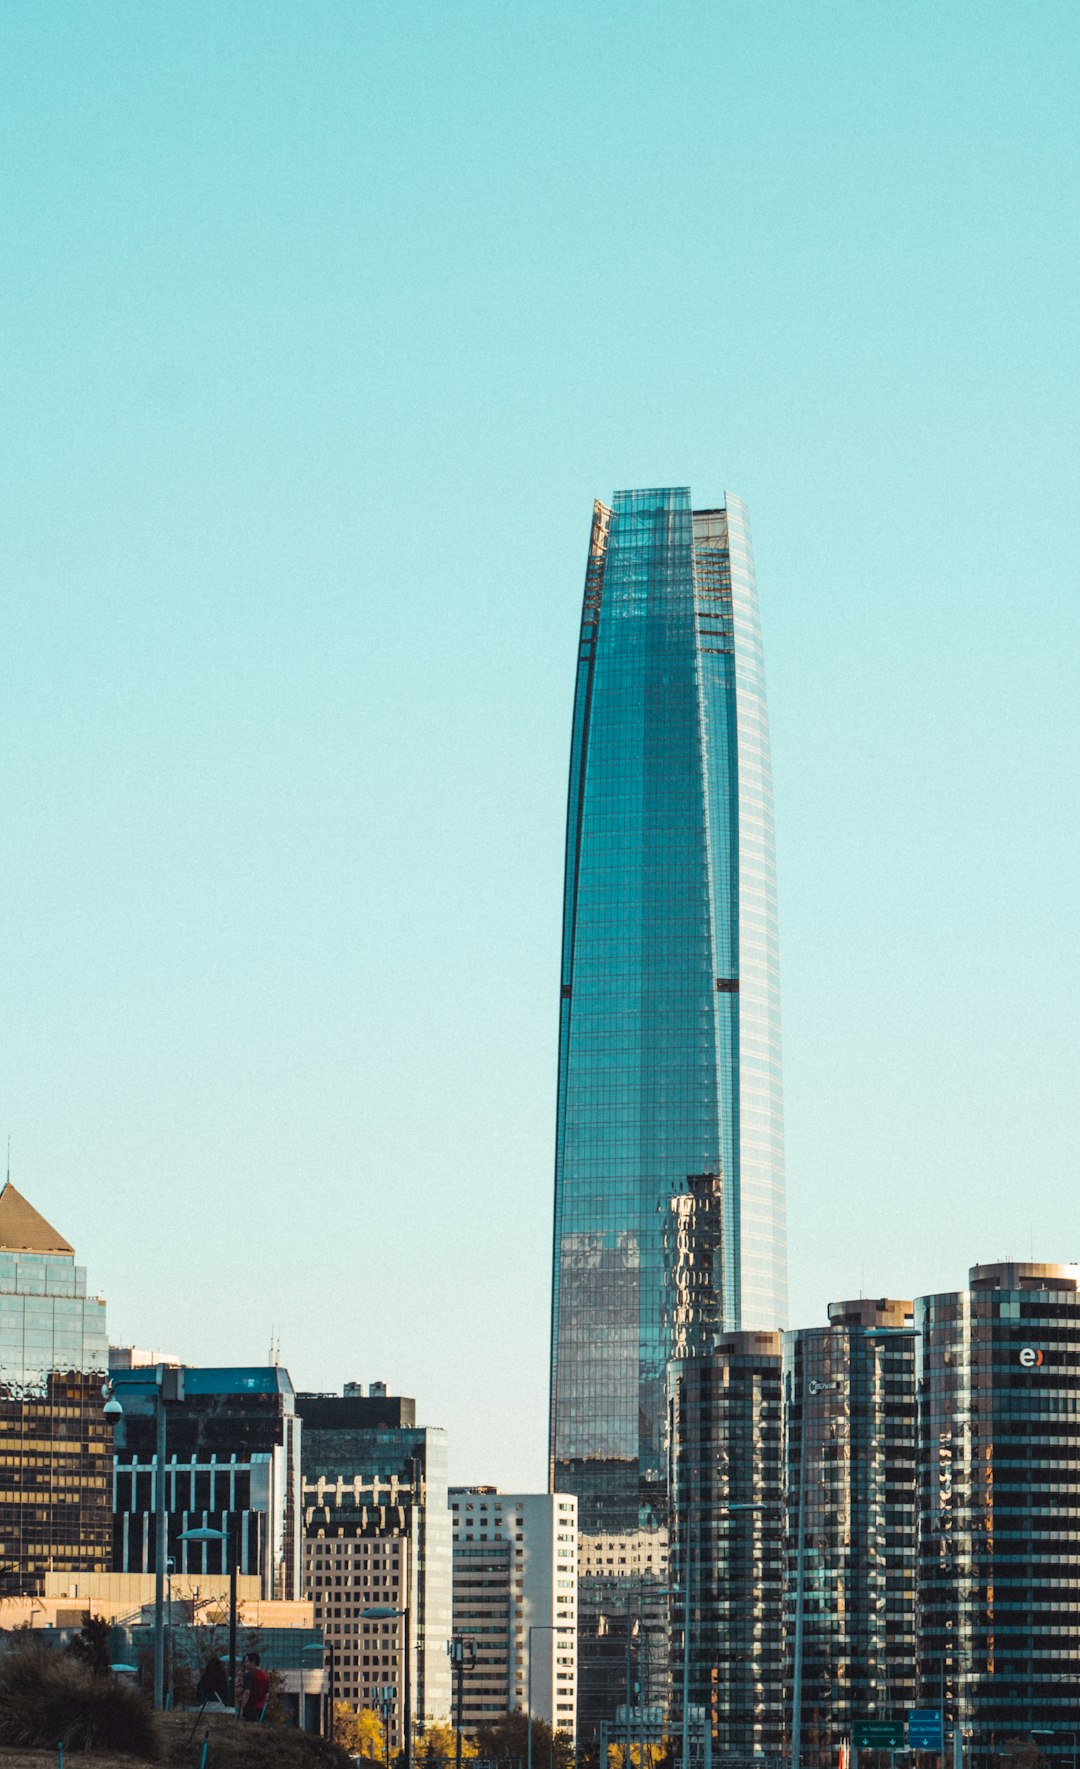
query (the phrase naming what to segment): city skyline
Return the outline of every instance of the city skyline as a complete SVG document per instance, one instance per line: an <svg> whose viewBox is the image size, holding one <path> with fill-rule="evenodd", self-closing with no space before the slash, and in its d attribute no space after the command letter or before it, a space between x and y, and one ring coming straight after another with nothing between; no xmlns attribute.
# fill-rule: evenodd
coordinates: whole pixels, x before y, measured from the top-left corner
<svg viewBox="0 0 1080 1769"><path fill-rule="evenodd" d="M956 1285L955 1256L1071 1259L1077 1135L1077 723L1070 665L1080 634L1075 509L1076 9L1037 0L1021 16L916 4L895 17L842 1L811 19L778 6L628 8L617 29L594 2L554 15L470 6L422 22L325 0L304 17L253 5L91 11L61 2L0 17L0 220L9 249L0 312L5 391L0 798L6 813L0 1132L13 1132L13 1180L74 1242L122 1341L166 1346L194 1364L259 1362L273 1339L299 1388L384 1377L448 1432L452 1479L539 1487L546 1457L554 1047L569 691L565 661L579 622L582 505L616 485L737 485L756 523L777 791L792 1325L817 1321L835 1296L936 1294Z"/></svg>

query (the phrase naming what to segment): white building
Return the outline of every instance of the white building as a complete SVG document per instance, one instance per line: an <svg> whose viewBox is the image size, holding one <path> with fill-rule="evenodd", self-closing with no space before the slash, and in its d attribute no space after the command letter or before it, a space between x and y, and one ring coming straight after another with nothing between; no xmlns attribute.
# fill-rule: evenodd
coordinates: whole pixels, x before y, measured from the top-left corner
<svg viewBox="0 0 1080 1769"><path fill-rule="evenodd" d="M493 1488L450 1488L449 1497L453 1522L453 1632L475 1641L478 1662L465 1675L463 1695L464 1724L469 1731L528 1705L530 1694L529 1665L531 1656L531 1713L559 1731L575 1733L577 1688L577 1499L569 1494L504 1494Z"/></svg>

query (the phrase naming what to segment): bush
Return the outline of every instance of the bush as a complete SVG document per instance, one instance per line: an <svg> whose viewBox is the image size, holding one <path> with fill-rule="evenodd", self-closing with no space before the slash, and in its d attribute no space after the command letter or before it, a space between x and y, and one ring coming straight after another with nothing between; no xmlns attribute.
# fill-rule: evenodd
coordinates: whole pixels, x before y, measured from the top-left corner
<svg viewBox="0 0 1080 1769"><path fill-rule="evenodd" d="M94 1675L84 1661L27 1643L16 1644L0 1656L0 1744L53 1748L60 1742L73 1751L95 1748L115 1749L152 1761L160 1754L153 1713L138 1692L108 1676Z"/></svg>

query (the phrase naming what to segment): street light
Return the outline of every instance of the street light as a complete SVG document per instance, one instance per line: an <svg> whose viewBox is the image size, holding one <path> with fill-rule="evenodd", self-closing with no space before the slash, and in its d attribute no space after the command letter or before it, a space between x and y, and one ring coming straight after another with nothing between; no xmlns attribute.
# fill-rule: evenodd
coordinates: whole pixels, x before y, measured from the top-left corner
<svg viewBox="0 0 1080 1769"><path fill-rule="evenodd" d="M334 1702L335 1656L333 1640L328 1639L322 1643L315 1643L301 1649L305 1653L318 1653L329 1656L329 1698L324 1710L325 1714L323 1732L329 1743L334 1743Z"/></svg>
<svg viewBox="0 0 1080 1769"><path fill-rule="evenodd" d="M527 1769L532 1769L533 1762L532 1668L532 1636L535 1631L562 1632L576 1632L572 1624L530 1624L527 1631L528 1638L527 1649L528 1654L527 1677ZM552 1734L555 1728L555 1714L553 1710L552 1717ZM607 1769L604 1764L600 1769Z"/></svg>
<svg viewBox="0 0 1080 1769"><path fill-rule="evenodd" d="M154 1372L154 1401L156 1432L155 1463L155 1582L154 1653L154 1707L160 1711L164 1706L164 1611L167 1520L166 1509L166 1402L182 1402L184 1398L184 1370L180 1367L158 1363ZM104 1415L115 1421L124 1411L111 1379L103 1385Z"/></svg>
<svg viewBox="0 0 1080 1769"><path fill-rule="evenodd" d="M404 1638L403 1705L403 1718L405 1769L412 1769L413 1754L412 1747L411 1649L410 1624L410 1610L408 1605L401 1607L374 1605L360 1610L360 1618L364 1620L385 1620L400 1619L404 1622L403 1633Z"/></svg>
<svg viewBox="0 0 1080 1769"><path fill-rule="evenodd" d="M229 1545L229 1679L230 1701L235 1708L236 1702L237 1602L237 1579L239 1552L238 1533L238 1518L230 1512L230 1526L228 1531L207 1526L189 1529L180 1533L179 1540L201 1542L219 1541Z"/></svg>
<svg viewBox="0 0 1080 1769"><path fill-rule="evenodd" d="M454 1673L456 1688L456 1722L455 1769L461 1769L464 1673L466 1669L474 1670L477 1660L477 1649L474 1639L455 1633L447 1643L447 1650Z"/></svg>

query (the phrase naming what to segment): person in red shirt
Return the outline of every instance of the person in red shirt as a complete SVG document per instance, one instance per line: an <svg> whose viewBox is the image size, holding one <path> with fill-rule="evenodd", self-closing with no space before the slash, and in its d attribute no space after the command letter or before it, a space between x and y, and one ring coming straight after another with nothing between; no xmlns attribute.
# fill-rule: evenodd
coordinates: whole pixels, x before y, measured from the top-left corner
<svg viewBox="0 0 1080 1769"><path fill-rule="evenodd" d="M259 1722L263 1717L269 1694L269 1678L267 1673L261 1669L259 1652L249 1652L244 1658L243 1691L241 1706L241 1717L244 1721Z"/></svg>

